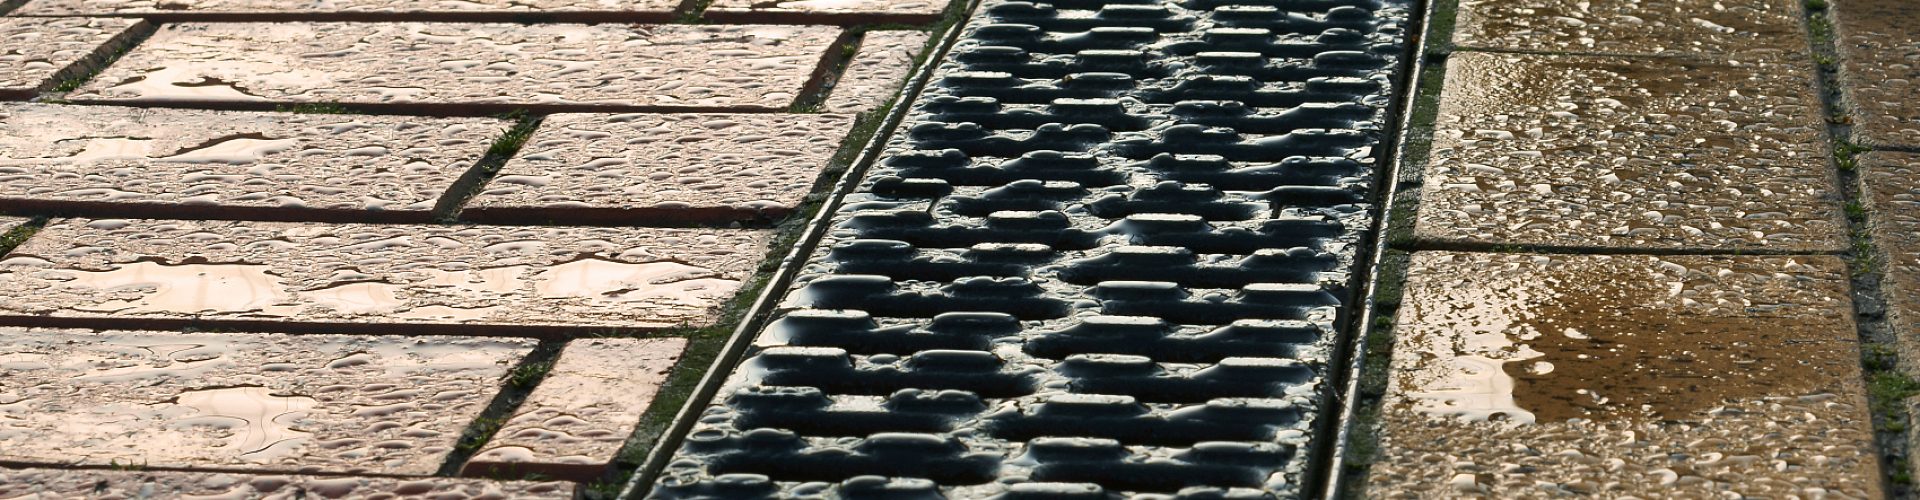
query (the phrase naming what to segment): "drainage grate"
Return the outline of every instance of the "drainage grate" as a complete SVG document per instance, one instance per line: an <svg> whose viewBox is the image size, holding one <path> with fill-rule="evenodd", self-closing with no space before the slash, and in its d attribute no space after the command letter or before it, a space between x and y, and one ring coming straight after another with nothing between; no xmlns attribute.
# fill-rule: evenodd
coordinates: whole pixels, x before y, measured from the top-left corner
<svg viewBox="0 0 1920 500"><path fill-rule="evenodd" d="M1063 0L1053 3L989 0L971 21L877 164L833 218L828 235L749 356L702 415L651 491L655 497L868 495L1014 498L1164 494L1193 498L1249 494L1303 495L1318 430L1339 410L1330 402L1329 367L1351 308L1354 266L1369 227L1377 150L1403 48L1407 2L1390 0L1196 0L1145 2Z"/></svg>

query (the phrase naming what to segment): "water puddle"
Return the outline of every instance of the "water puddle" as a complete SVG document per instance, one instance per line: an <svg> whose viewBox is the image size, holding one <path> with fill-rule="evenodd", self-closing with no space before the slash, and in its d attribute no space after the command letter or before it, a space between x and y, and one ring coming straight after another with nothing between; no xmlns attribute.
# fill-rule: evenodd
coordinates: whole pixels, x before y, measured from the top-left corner
<svg viewBox="0 0 1920 500"><path fill-rule="evenodd" d="M86 141L81 150L68 156L23 158L0 158L0 165L39 165L56 164L79 165L115 161L147 161L208 164L246 164L257 163L267 156L293 150L300 141L293 139L273 139L256 135L226 137L217 139L170 154L156 156L153 151L155 139L130 137L87 137L63 140L58 142Z"/></svg>
<svg viewBox="0 0 1920 500"><path fill-rule="evenodd" d="M259 313L282 316L287 312L273 306L290 300L283 279L270 273L271 266L244 264L166 264L149 261L138 261L105 271L63 271L73 276L68 285L102 290L103 301L90 305L75 306L76 310L141 314L216 314ZM137 299L116 299L128 293L141 293Z"/></svg>
<svg viewBox="0 0 1920 500"><path fill-rule="evenodd" d="M241 459L253 462L270 462L291 456L307 441L310 434L293 428L294 422L306 417L309 411L319 405L315 399L299 396L276 396L264 387L246 386L182 392L176 403L196 409L198 414L176 420L176 425L184 427L211 427L228 431L233 434L222 448L231 450Z"/></svg>
<svg viewBox="0 0 1920 500"><path fill-rule="evenodd" d="M708 269L671 261L631 263L597 259L582 259L550 267L534 276L536 294L541 298L586 298L613 303L664 302L683 304L703 305L728 296L740 287L740 281L711 277L715 273Z"/></svg>

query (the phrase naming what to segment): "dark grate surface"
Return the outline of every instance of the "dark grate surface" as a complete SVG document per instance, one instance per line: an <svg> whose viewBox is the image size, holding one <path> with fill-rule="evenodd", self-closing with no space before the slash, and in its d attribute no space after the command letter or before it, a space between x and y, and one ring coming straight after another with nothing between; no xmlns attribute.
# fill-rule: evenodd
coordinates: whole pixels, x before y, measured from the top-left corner
<svg viewBox="0 0 1920 500"><path fill-rule="evenodd" d="M845 496L1008 498L1160 494L1188 498L1251 494L1300 495L1320 419L1331 418L1329 365L1353 296L1353 268L1369 227L1375 159L1403 45L1406 2L1394 0L1194 0L1155 2L1064 0L1052 4L988 0L971 21L882 158L834 218L830 233L756 346L691 432L651 493L656 497Z"/></svg>

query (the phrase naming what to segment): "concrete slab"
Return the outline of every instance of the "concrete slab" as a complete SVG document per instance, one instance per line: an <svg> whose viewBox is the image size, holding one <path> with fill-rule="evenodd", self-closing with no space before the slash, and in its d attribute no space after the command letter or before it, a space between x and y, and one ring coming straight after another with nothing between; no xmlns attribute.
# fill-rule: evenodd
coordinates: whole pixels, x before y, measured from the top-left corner
<svg viewBox="0 0 1920 500"><path fill-rule="evenodd" d="M833 88L821 110L830 113L856 114L874 111L888 104L909 76L916 56L925 48L930 34L922 31L872 31L864 34L857 52Z"/></svg>
<svg viewBox="0 0 1920 500"><path fill-rule="evenodd" d="M1846 102L1852 109L1853 126L1851 133L1855 142L1877 148L1920 150L1920 101L1913 97L1920 94L1920 4L1905 0L1849 0L1831 2L1831 11L1836 30L1836 45L1842 60L1840 75Z"/></svg>
<svg viewBox="0 0 1920 500"><path fill-rule="evenodd" d="M508 128L505 121L390 116L265 113L15 104L0 106L0 209L29 212L155 217L278 218L371 221L428 221L433 206Z"/></svg>
<svg viewBox="0 0 1920 500"><path fill-rule="evenodd" d="M268 331L382 331L392 324L410 324L409 332L525 335L590 328L651 329L712 324L719 309L753 273L766 252L770 231L694 229L312 224L267 222L57 219L0 262L0 322L19 324L182 326L209 321Z"/></svg>
<svg viewBox="0 0 1920 500"><path fill-rule="evenodd" d="M1423 245L1520 245L1596 249L1828 252L1845 248L1847 238L1819 104L1807 71L1769 63L1730 64L1687 60L1460 53L1450 60L1415 229Z"/></svg>
<svg viewBox="0 0 1920 500"><path fill-rule="evenodd" d="M0 19L0 46L8 47L0 56L0 99L28 99L59 84L64 79L80 75L86 65L96 62L114 47L124 44L134 35L149 29L143 21L132 19L102 19L92 18L41 19L6 17Z"/></svg>
<svg viewBox="0 0 1920 500"><path fill-rule="evenodd" d="M1462 0L1459 4L1453 41L1459 47L1515 51L1629 55L1708 55L1750 59L1789 59L1806 64L1809 47L1803 9L1799 0Z"/></svg>
<svg viewBox="0 0 1920 500"><path fill-rule="evenodd" d="M586 482L601 478L623 444L634 432L653 399L684 351L688 341L679 338L629 339L601 338L569 341L549 373L484 447L463 466L462 476L535 473L547 477Z"/></svg>
<svg viewBox="0 0 1920 500"><path fill-rule="evenodd" d="M573 499L574 484L562 482L512 482L441 478L344 477L284 475L252 475L221 473L55 469L18 469L0 468L0 499L11 500L62 498L136 498L144 500L191 500L213 498L236 500L257 500L303 498L368 498L436 500L527 499Z"/></svg>
<svg viewBox="0 0 1920 500"><path fill-rule="evenodd" d="M534 346L528 339L322 335L300 336L256 334L48 330L0 329L0 371L0 460L10 464L106 465L270 471L429 475L438 469L472 419L491 401L507 371Z"/></svg>
<svg viewBox="0 0 1920 500"><path fill-rule="evenodd" d="M33 0L13 12L14 16L123 16L170 20L282 20L305 21L329 20L372 21L420 20L511 21L517 22L567 20L582 22L669 22L684 5L680 0L638 0L627 2L607 2L591 0L476 0L435 2L414 0L333 0L325 2L279 2L268 0Z"/></svg>
<svg viewBox="0 0 1920 500"><path fill-rule="evenodd" d="M511 108L576 109L785 110L799 95L840 33L839 28L816 26L435 24L427 23L171 23L69 98L76 101L250 107L305 103L429 107L444 111L480 111Z"/></svg>
<svg viewBox="0 0 1920 500"><path fill-rule="evenodd" d="M1864 203L1869 213L1869 233L1880 254L1883 272L1882 289L1888 301L1888 316L1898 333L1895 337L1900 360L1910 369L1920 366L1920 308L1920 154L1895 152L1872 152L1858 156L1859 180Z"/></svg>
<svg viewBox="0 0 1920 500"><path fill-rule="evenodd" d="M719 223L748 219L778 219L802 205L852 126L852 116L793 114L563 114L550 116L525 146L463 211L463 218L478 221L546 221L566 223L702 222Z"/></svg>
<svg viewBox="0 0 1920 500"><path fill-rule="evenodd" d="M1653 498L1822 496L1880 498L1881 485L1844 262L1835 257L1593 256L1421 252L1415 254L1396 331L1388 394L1383 404L1380 453L1370 471L1368 494L1379 498L1577 496Z"/></svg>
<svg viewBox="0 0 1920 500"><path fill-rule="evenodd" d="M816 22L842 24L870 24L889 23L918 24L936 21L952 0L715 0L702 16L715 21L734 23L761 22Z"/></svg>

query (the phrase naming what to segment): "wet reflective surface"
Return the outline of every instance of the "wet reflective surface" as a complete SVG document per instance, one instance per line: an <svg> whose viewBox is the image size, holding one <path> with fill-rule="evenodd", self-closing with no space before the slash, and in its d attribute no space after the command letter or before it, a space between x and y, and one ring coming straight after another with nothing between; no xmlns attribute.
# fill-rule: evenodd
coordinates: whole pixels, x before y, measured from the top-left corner
<svg viewBox="0 0 1920 500"><path fill-rule="evenodd" d="M1808 51L1801 2L1794 0L1462 0L1459 5L1453 42L1464 47L1525 51L1649 55L1719 55L1747 59L1793 59L1803 61Z"/></svg>
<svg viewBox="0 0 1920 500"><path fill-rule="evenodd" d="M1870 212L1873 222L1868 228L1884 267L1881 288L1888 301L1888 315L1899 332L1920 332L1920 181L1920 153L1878 151L1859 155L1857 161L1863 203ZM1920 358L1920 339L1901 335L1894 344L1907 367Z"/></svg>
<svg viewBox="0 0 1920 500"><path fill-rule="evenodd" d="M707 114L561 114L548 117L533 137L461 214L475 220L526 219L557 222L657 220L727 221L785 216L801 204L853 125L852 116L839 115Z"/></svg>
<svg viewBox="0 0 1920 500"><path fill-rule="evenodd" d="M497 13L502 21L518 14L544 14L578 12L648 13L666 16L677 9L679 2L660 0L616 1L604 0L468 0L446 1L406 0L331 0L301 3L266 0L36 0L15 11L15 15L40 16L161 15L176 17L198 15L296 14L320 15L354 13L370 15L395 15Z"/></svg>
<svg viewBox="0 0 1920 500"><path fill-rule="evenodd" d="M1697 497L1731 493L1762 496L1823 492L1854 498L1877 496L1879 482L1843 262L1833 257L1685 257L1500 255L1416 253L1400 318L1382 425L1383 459L1373 465L1368 493L1382 498L1473 494L1501 498L1523 495L1588 494L1604 496Z"/></svg>
<svg viewBox="0 0 1920 500"><path fill-rule="evenodd" d="M1841 81L1845 86L1853 124L1851 135L1853 141L1877 148L1900 148L1910 150L1920 147L1920 102L1912 97L1920 93L1920 4L1905 0L1851 0L1844 2L1833 2L1831 13L1839 39L1834 43L1842 58Z"/></svg>
<svg viewBox="0 0 1920 500"><path fill-rule="evenodd" d="M731 21L769 19L784 15L833 15L856 16L861 20L918 23L932 21L946 8L951 0L715 0L704 13L704 17L718 20Z"/></svg>
<svg viewBox="0 0 1920 500"><path fill-rule="evenodd" d="M21 104L0 106L0 207L21 210L116 212L140 216L155 208L212 215L234 210L284 210L373 211L425 221L435 204L507 128L501 120L349 115L262 113Z"/></svg>
<svg viewBox="0 0 1920 500"><path fill-rule="evenodd" d="M427 478L339 477L286 475L250 475L191 472L35 469L0 469L0 499L15 500L62 498L169 500L279 500L365 498L442 500L573 499L574 484L560 482L529 482Z"/></svg>
<svg viewBox="0 0 1920 500"><path fill-rule="evenodd" d="M1780 63L1725 63L1574 56L1525 56L1465 52L1450 60L1415 229L1418 238L1435 243L1515 244L1589 248L1732 249L1753 248L1834 252L1844 247L1845 227L1833 189L1835 176L1827 156L1820 104L1801 65Z"/></svg>
<svg viewBox="0 0 1920 500"><path fill-rule="evenodd" d="M855 114L874 111L887 104L905 81L913 67L915 57L927 43L929 33L917 31L870 31L863 35L858 50L834 85L821 110L830 113Z"/></svg>
<svg viewBox="0 0 1920 500"><path fill-rule="evenodd" d="M396 23L332 23L206 24L169 24L73 95L75 101L162 103L212 103L487 104L699 108L784 109L791 104L840 30L822 26L544 25Z"/></svg>
<svg viewBox="0 0 1920 500"><path fill-rule="evenodd" d="M118 464L270 471L374 472L388 474L429 474L436 470L459 436L498 389L498 379L532 348L532 340L425 337L236 334L0 329L8 342L0 361L0 460L15 463L109 465Z"/></svg>
<svg viewBox="0 0 1920 500"><path fill-rule="evenodd" d="M141 21L124 19L41 19L6 17L0 19L0 64L0 97L12 99L30 98L38 91L53 84L52 80L70 67L99 51L110 42L134 28Z"/></svg>
<svg viewBox="0 0 1920 500"><path fill-rule="evenodd" d="M37 317L98 318L103 325L146 318L246 321L288 329L309 323L339 323L341 328L372 323L457 324L563 328L592 326L653 327L708 324L719 305L733 295L765 253L767 231L677 229L370 225L197 221L58 219L0 261L0 310L15 323L33 323Z"/></svg>
<svg viewBox="0 0 1920 500"><path fill-rule="evenodd" d="M490 472L535 473L548 477L588 482L600 478L622 444L629 438L688 343L683 338L650 339L582 339L570 341L548 375L504 423L485 447L471 458L462 470L463 475L483 475Z"/></svg>

